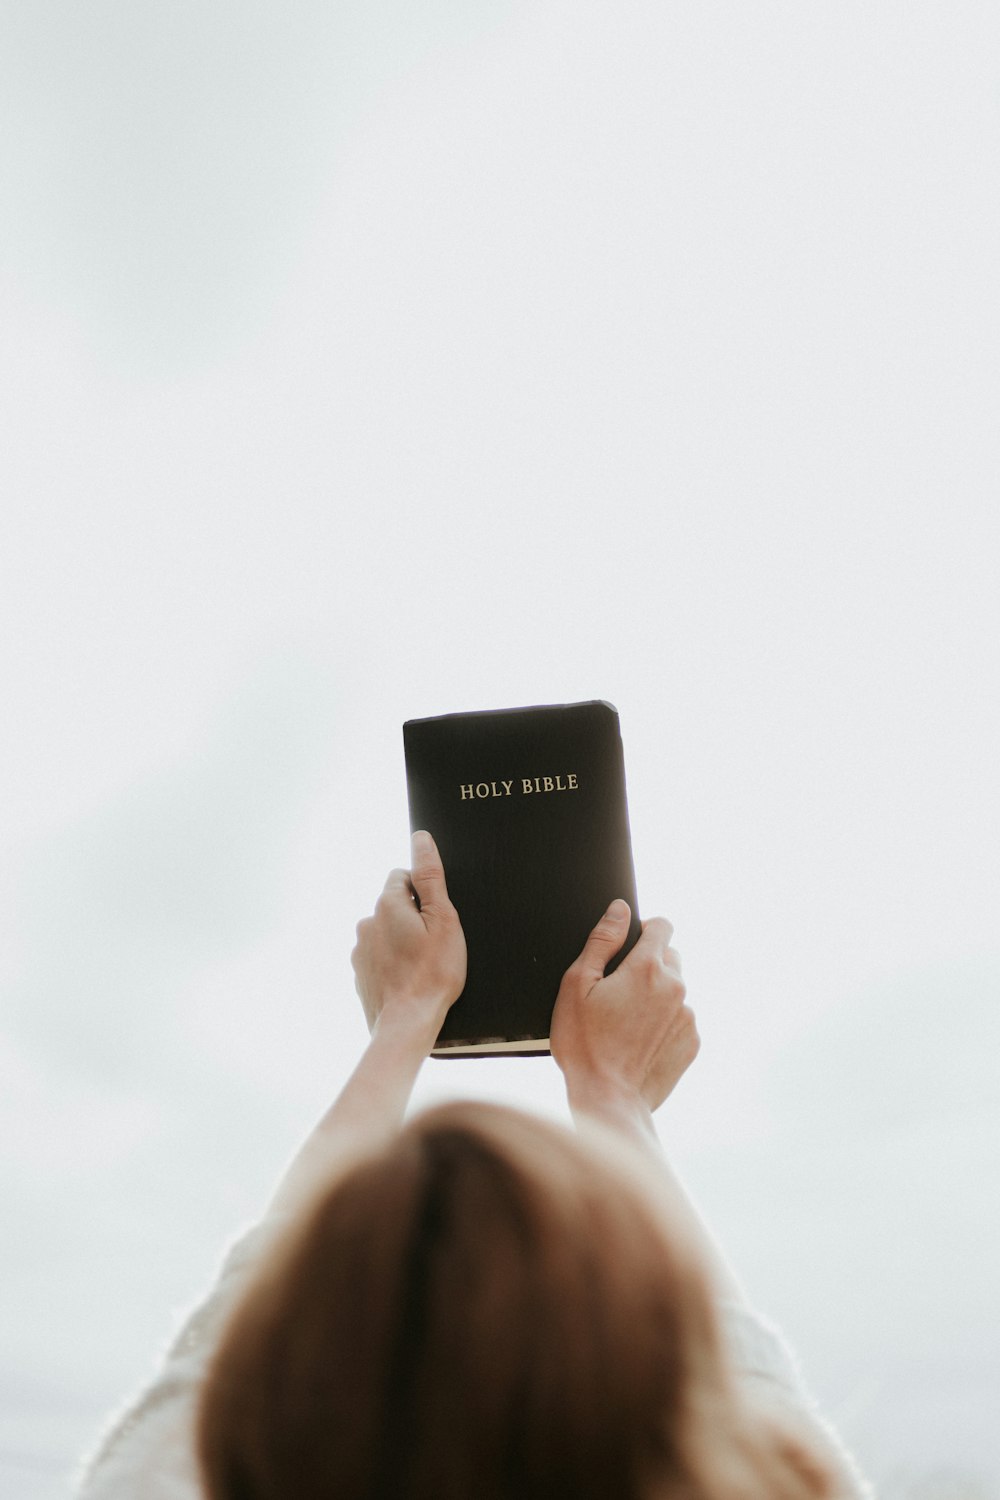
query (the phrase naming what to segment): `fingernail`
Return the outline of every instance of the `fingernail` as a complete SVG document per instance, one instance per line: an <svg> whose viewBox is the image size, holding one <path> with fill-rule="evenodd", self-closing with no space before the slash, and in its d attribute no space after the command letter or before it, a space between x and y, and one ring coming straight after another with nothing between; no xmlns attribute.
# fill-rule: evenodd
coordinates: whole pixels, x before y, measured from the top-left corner
<svg viewBox="0 0 1000 1500"><path fill-rule="evenodd" d="M621 898L617 898L611 902L606 914L612 920L618 922L623 920L629 915L629 908L627 903Z"/></svg>

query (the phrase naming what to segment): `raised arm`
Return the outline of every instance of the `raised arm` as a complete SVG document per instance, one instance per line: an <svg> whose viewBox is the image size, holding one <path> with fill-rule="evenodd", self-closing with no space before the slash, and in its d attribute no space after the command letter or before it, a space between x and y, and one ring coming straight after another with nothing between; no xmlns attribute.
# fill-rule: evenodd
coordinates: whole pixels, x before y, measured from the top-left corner
<svg viewBox="0 0 1000 1500"><path fill-rule="evenodd" d="M682 979L679 954L670 945L673 929L664 918L644 922L640 940L611 975L604 977L604 968L621 946L627 933L629 912L625 901L615 901L595 927L581 953L563 979L555 1007L551 1035L552 1053L564 1074L570 1107L580 1128L593 1125L629 1147L646 1165L648 1179L674 1224L697 1250L716 1299L733 1371L761 1413L778 1414L808 1446L804 1450L820 1461L828 1494L846 1500L871 1500L871 1491L837 1435L822 1418L790 1352L778 1332L749 1307L741 1285L664 1154L653 1123L653 1114L668 1096L699 1051L699 1040Z"/></svg>
<svg viewBox="0 0 1000 1500"><path fill-rule="evenodd" d="M669 945L674 929L664 917L644 921L639 941L614 972L605 978L604 969L623 944L628 931L629 907L622 899L614 901L592 931L580 955L565 974L557 998L551 1030L551 1052L564 1075L569 1105L578 1125L596 1121L656 1164L656 1181L674 1217L699 1246L719 1297L731 1301L744 1299L741 1286L665 1156L652 1117L698 1054L700 1043L692 1011L687 1005L679 953Z"/></svg>
<svg viewBox="0 0 1000 1500"><path fill-rule="evenodd" d="M357 943L351 955L356 985L372 1037L351 1077L292 1162L279 1189L272 1208L286 1212L326 1176L340 1155L369 1147L399 1127L421 1066L433 1046L447 1012L465 986L467 960L465 939L458 914L448 896L444 870L437 846L429 833L418 830L412 838L412 870L391 870L372 916L357 923Z"/></svg>

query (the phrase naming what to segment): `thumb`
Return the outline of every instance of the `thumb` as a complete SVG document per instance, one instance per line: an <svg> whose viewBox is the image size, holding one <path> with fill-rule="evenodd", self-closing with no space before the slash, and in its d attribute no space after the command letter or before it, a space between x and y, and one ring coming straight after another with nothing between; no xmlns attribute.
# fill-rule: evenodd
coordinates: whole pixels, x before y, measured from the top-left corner
<svg viewBox="0 0 1000 1500"><path fill-rule="evenodd" d="M628 903L621 898L615 898L591 932L577 961L580 967L594 974L599 978L603 976L606 965L621 947L627 935L630 910Z"/></svg>
<svg viewBox="0 0 1000 1500"><path fill-rule="evenodd" d="M434 910L449 901L443 865L436 843L430 833L425 830L418 830L411 835L411 883L416 893L421 911Z"/></svg>

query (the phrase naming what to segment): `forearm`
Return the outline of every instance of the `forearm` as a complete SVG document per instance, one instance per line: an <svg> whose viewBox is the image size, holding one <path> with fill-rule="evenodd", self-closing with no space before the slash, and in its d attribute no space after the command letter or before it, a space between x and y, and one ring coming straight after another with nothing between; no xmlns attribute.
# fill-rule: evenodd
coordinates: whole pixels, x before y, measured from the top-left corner
<svg viewBox="0 0 1000 1500"><path fill-rule="evenodd" d="M576 1125L583 1130L593 1123L636 1152L645 1165L650 1183L672 1220L695 1247L710 1278L714 1292L720 1300L742 1302L746 1300L742 1286L686 1189L671 1166L657 1132L652 1112L641 1097L607 1081L567 1077L567 1097Z"/></svg>
<svg viewBox="0 0 1000 1500"><path fill-rule="evenodd" d="M401 1125L420 1068L434 1041L423 1023L398 1015L391 1019L384 1015L376 1021L370 1041L346 1084L294 1158L280 1185L269 1212L282 1215L293 1210L334 1172L341 1163L387 1139Z"/></svg>

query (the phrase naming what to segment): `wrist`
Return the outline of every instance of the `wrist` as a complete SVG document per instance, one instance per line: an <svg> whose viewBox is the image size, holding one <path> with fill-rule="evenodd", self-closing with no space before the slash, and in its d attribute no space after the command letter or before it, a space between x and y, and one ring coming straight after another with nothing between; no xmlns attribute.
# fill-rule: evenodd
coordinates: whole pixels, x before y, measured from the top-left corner
<svg viewBox="0 0 1000 1500"><path fill-rule="evenodd" d="M437 1010L418 1006L410 999L406 1001L385 1001L372 1027L371 1039L382 1047L423 1059L428 1055L436 1040L441 1025Z"/></svg>
<svg viewBox="0 0 1000 1500"><path fill-rule="evenodd" d="M596 1119L629 1135L641 1134L656 1137L650 1107L638 1089L618 1075L586 1071L566 1074L567 1101L573 1116Z"/></svg>

